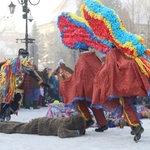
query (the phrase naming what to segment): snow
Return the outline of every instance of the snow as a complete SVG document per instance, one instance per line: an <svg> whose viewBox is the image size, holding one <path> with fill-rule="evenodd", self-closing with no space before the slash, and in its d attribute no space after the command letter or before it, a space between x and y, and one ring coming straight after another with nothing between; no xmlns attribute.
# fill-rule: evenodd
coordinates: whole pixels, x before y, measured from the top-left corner
<svg viewBox="0 0 150 150"><path fill-rule="evenodd" d="M86 134L82 136L73 138L68 138L62 139L57 136L42 136L38 135L20 134L8 134L0 133L0 149L3 150L14 150L18 149L23 150L68 150L100 150L108 149L106 150L144 150L149 150L150 148L150 119L142 119L142 124L145 130L142 135L141 140L137 143L133 142L133 137L130 133L130 128L125 126L122 130L118 127L114 128L110 128L106 131L101 133L98 133L93 130L96 128L90 128L86 130ZM34 110L35 109L30 109L30 110L22 108L19 111L19 112L18 116L14 115L11 116L11 121L16 121L27 122L34 118L45 116L48 110L48 107L42 107L42 108Z"/></svg>

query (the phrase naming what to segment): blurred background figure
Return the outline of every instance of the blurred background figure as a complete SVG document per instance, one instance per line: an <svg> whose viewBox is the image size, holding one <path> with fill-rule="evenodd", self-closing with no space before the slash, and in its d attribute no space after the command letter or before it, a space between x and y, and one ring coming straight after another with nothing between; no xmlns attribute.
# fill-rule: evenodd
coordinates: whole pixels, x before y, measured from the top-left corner
<svg viewBox="0 0 150 150"><path fill-rule="evenodd" d="M45 107L47 106L48 100L49 102L51 98L50 94L51 90L51 85L50 88L46 87L43 87L44 91L44 96L42 98L42 106ZM42 77L45 83L48 83L46 84L50 85L49 81L52 74L52 69L47 67L46 68L45 67L43 71L41 71L41 73Z"/></svg>
<svg viewBox="0 0 150 150"><path fill-rule="evenodd" d="M38 109L41 107L38 107L39 99L41 93L40 92L40 86L42 86L38 84L37 81L28 74L25 76L25 80L24 78L25 82L24 86L25 92L25 100L24 98L25 102L25 108L31 109L30 108L32 105L33 109ZM35 70L40 76L40 73L37 69L36 65L34 65ZM42 78L41 75L40 77Z"/></svg>

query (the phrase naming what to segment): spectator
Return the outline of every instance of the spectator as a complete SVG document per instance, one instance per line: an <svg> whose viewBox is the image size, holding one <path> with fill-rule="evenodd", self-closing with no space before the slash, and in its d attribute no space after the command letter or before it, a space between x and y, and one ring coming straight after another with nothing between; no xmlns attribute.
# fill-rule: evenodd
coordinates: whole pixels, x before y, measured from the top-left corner
<svg viewBox="0 0 150 150"><path fill-rule="evenodd" d="M33 109L39 109L38 105L39 101L40 93L40 86L35 79L31 77L31 76L27 74L25 78L25 82L24 80L25 84L25 87L24 87L26 95L28 95L29 99L27 100L30 100L30 106L33 106ZM36 72L38 72L37 67L34 65Z"/></svg>

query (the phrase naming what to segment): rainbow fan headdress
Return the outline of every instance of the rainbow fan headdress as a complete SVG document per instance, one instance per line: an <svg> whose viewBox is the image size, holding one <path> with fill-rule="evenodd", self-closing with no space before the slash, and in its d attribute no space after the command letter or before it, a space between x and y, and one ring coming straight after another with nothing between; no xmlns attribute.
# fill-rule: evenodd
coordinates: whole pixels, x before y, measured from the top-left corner
<svg viewBox="0 0 150 150"><path fill-rule="evenodd" d="M140 68L143 73L148 77L150 77L150 52L141 36L136 35L131 33L126 30L117 14L111 9L106 7L98 0L85 0L83 5L81 7L81 13L83 17L88 23L95 35L100 38L109 40L110 41L119 49L124 52L124 54L131 58L132 58L136 61Z"/></svg>
<svg viewBox="0 0 150 150"><path fill-rule="evenodd" d="M81 10L83 16L88 23L95 35L103 39L110 40L113 44L114 42L115 46L122 50L123 52L132 57L141 56L143 56L143 54L146 50L146 46L144 42L141 41L145 41L142 38L142 37L132 34L126 30L118 16L118 15L115 14L114 10L111 9L106 7L98 0L85 0L85 4L82 5Z"/></svg>
<svg viewBox="0 0 150 150"><path fill-rule="evenodd" d="M61 13L63 14L59 16L58 21L58 27L61 33L61 36L63 44L69 48L74 49L85 48L89 47L94 48L105 53L106 52L113 47L113 45L110 41L103 39L101 39L95 36L89 26L86 20L81 17L76 16L75 14L69 13Z"/></svg>

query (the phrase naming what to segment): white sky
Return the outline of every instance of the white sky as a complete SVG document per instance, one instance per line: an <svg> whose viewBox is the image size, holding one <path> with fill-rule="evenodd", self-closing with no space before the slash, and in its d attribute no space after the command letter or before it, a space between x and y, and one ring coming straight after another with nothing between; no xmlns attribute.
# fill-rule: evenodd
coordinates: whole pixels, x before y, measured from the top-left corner
<svg viewBox="0 0 150 150"><path fill-rule="evenodd" d="M55 15L53 12L63 0L40 0L40 2L39 4L34 6L29 3L29 0L28 3L28 7L31 11L31 13L33 17L34 20L38 25L50 22L49 20L51 20L57 13L56 11ZM12 2L11 1L16 5L15 12L11 18L19 30L20 29L24 29L25 27L25 19L22 18L23 13L22 10L22 5L19 4L18 0L0 0L0 11L1 9L0 17L5 16L10 16L9 11L8 5ZM39 0L31 0L31 2L35 3ZM28 27L32 26L33 22L31 24L29 21L28 26ZM71 0L72 2L75 0Z"/></svg>
<svg viewBox="0 0 150 150"><path fill-rule="evenodd" d="M32 15L35 19L36 20L40 20L40 22L44 22L42 21L44 20L51 15L51 12L53 12L55 8L59 5L62 0L40 0L40 3L39 4L34 6L29 3L29 0L28 2L28 6L31 11ZM8 6L11 2L11 0L0 0L0 4L1 14L0 16L5 15L9 15L9 10ZM22 19L22 13L23 15L22 9L22 5L19 4L18 0L12 0L12 2L16 5L15 12L13 16L16 20ZM31 2L35 2L34 3L38 1L39 0L31 0Z"/></svg>

